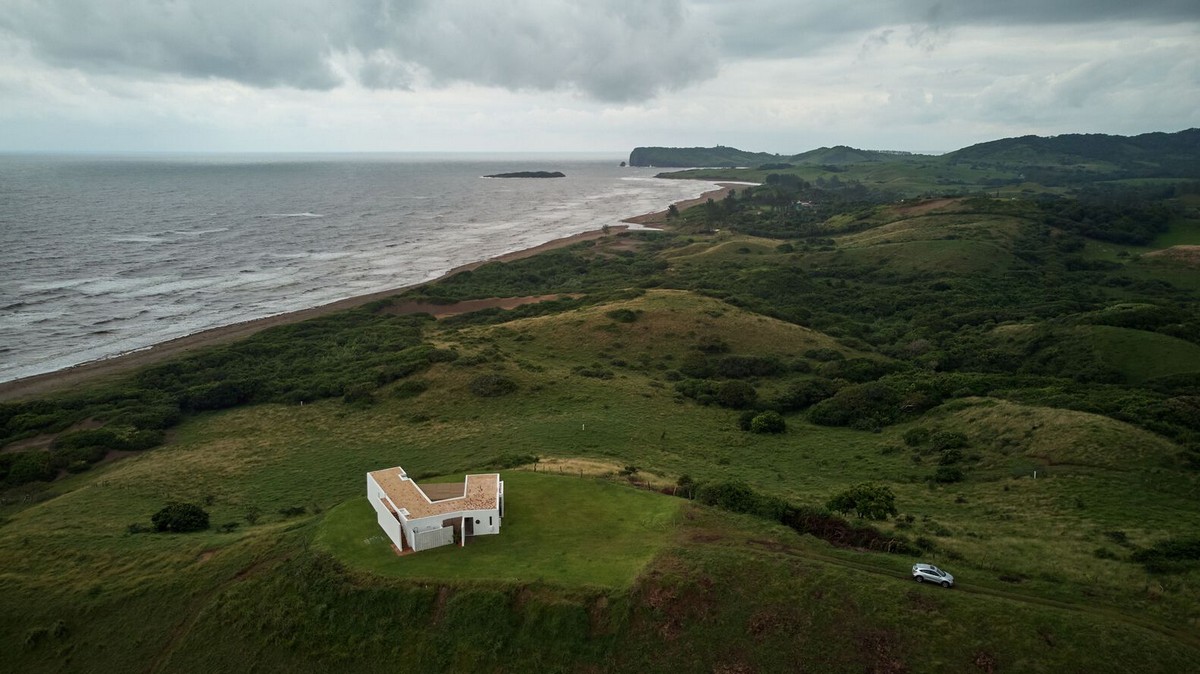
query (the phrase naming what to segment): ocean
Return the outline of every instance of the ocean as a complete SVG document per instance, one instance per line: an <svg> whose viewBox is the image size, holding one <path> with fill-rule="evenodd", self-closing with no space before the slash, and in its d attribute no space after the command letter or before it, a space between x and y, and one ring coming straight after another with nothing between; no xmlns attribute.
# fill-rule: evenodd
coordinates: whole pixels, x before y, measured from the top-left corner
<svg viewBox="0 0 1200 674"><path fill-rule="evenodd" d="M199 331L316 306L341 299L428 281L455 267L608 225L714 188L713 183L654 179L655 169L619 167L622 157L578 156L383 154L379 155L244 155L0 156L0 382L17 379L130 352ZM486 174L534 170L563 171L565 179L486 179Z"/></svg>

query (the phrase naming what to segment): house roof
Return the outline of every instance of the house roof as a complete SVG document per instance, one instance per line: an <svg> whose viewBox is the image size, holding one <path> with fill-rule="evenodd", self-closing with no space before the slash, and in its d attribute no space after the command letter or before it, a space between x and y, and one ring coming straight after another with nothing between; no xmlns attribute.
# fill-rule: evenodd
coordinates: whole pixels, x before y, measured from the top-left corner
<svg viewBox="0 0 1200 674"><path fill-rule="evenodd" d="M407 519L417 519L469 510L483 510L499 508L500 478L499 473L467 475L460 496L432 501L413 480L409 479L403 469L398 466L369 473L395 507L407 510Z"/></svg>

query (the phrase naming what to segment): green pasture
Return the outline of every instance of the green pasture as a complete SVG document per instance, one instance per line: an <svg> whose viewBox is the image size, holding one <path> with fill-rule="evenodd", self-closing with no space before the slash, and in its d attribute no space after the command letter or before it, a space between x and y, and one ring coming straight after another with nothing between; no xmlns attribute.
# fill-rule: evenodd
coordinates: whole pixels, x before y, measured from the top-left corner
<svg viewBox="0 0 1200 674"><path fill-rule="evenodd" d="M1139 383L1159 377L1189 373L1200 373L1200 345L1175 337L1139 330L1107 326L1090 326L1086 331L1101 360L1117 368L1133 383Z"/></svg>

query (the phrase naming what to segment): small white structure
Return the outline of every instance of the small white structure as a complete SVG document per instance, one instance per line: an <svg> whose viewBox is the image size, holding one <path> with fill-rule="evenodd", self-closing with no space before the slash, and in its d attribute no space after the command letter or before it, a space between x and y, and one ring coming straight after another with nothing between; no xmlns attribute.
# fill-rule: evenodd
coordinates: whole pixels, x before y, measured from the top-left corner
<svg viewBox="0 0 1200 674"><path fill-rule="evenodd" d="M367 496L377 515L378 523L400 552L419 551L453 543L464 545L468 536L498 534L504 511L503 482L498 474L467 475L462 484L429 484L423 489L408 477L403 469L397 467L367 473Z"/></svg>

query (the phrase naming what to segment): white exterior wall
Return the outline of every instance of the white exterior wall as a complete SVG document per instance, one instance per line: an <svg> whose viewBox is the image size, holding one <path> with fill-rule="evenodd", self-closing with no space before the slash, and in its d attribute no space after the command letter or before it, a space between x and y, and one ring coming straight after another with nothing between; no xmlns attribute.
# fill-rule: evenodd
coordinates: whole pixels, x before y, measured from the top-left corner
<svg viewBox="0 0 1200 674"><path fill-rule="evenodd" d="M498 534L500 531L500 526L501 520L498 509L489 509L485 510L475 510L461 511L461 516L472 521L472 530L474 535ZM474 523L477 519L478 523Z"/></svg>
<svg viewBox="0 0 1200 674"><path fill-rule="evenodd" d="M377 514L377 522L394 545L399 549L403 550L405 546L403 542L406 533L411 537L411 532L404 532L404 527L381 502L381 498L386 498L383 491L369 473L367 479L367 489L368 499Z"/></svg>
<svg viewBox="0 0 1200 674"><path fill-rule="evenodd" d="M421 530L416 531L413 536L413 547L414 551L420 551L452 544L454 541L454 528L446 526L433 529Z"/></svg>

